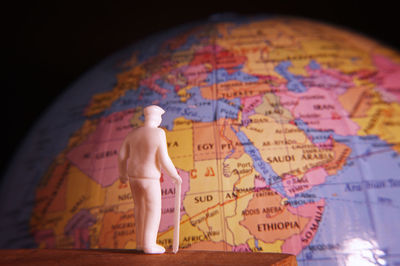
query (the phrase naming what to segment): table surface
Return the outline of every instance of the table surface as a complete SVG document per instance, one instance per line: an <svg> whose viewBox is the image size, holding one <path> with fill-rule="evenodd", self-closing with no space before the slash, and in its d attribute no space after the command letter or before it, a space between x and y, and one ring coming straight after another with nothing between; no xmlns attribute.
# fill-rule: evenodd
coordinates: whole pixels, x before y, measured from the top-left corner
<svg viewBox="0 0 400 266"><path fill-rule="evenodd" d="M202 251L180 251L176 254L171 253L167 253L159 255L151 255L140 253L134 250L117 250L107 249L103 250L95 249L90 250L66 249L19 249L15 250L10 249L6 250L0 250L0 265L71 265L75 266L82 265L141 265L147 266L156 265L230 265L281 265L288 266L297 265L296 257L292 255L277 253L245 253Z"/></svg>

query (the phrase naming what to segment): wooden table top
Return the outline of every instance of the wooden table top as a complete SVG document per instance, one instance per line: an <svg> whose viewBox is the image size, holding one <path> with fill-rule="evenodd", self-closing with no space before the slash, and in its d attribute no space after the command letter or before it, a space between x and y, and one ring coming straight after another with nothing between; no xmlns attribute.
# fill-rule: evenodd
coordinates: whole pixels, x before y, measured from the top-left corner
<svg viewBox="0 0 400 266"><path fill-rule="evenodd" d="M180 251L176 254L171 253L167 253L159 255L151 255L140 253L134 250L115 250L111 249L107 250L91 249L92 250L56 249L9 249L7 250L0 250L0 265L71 265L75 266L82 265L140 265L148 266L155 265L218 265L281 265L288 266L297 265L296 257L292 255L277 253L245 253L223 252L201 251Z"/></svg>

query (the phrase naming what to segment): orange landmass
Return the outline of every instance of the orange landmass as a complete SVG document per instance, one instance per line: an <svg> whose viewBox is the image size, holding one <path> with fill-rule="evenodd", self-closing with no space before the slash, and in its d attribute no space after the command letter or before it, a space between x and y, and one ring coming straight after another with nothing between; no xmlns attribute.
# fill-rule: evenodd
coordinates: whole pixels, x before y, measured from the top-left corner
<svg viewBox="0 0 400 266"><path fill-rule="evenodd" d="M92 120L86 120L80 129L73 133L69 139L68 145L68 149L70 149L76 147L86 140L96 129L98 121L98 119L94 119Z"/></svg>
<svg viewBox="0 0 400 266"><path fill-rule="evenodd" d="M273 91L271 87L272 82L268 79L261 79L256 82L244 82L236 80L231 80L224 82L218 83L217 85L213 85L201 88L201 93L204 98L214 100L221 98L228 99L233 99L239 97L247 97L254 96L267 93Z"/></svg>
<svg viewBox="0 0 400 266"><path fill-rule="evenodd" d="M126 212L108 212L104 214L98 242L99 248L116 248L120 249L124 248L128 241L135 241L135 226L133 209Z"/></svg>
<svg viewBox="0 0 400 266"><path fill-rule="evenodd" d="M344 144L337 142L334 140L332 140L334 157L333 159L323 166L329 175L333 175L337 173L340 169L342 169L352 151L351 148Z"/></svg>
<svg viewBox="0 0 400 266"><path fill-rule="evenodd" d="M281 195L269 189L265 189L255 192L253 197L249 202L244 220L239 223L249 230L250 234L259 239L267 243L271 243L277 240L286 240L295 234L299 234L306 226L310 218L308 218L292 214L282 202L283 198Z"/></svg>
<svg viewBox="0 0 400 266"><path fill-rule="evenodd" d="M215 47L211 49L206 49L195 54L194 58L190 63L190 65L205 65L203 64L209 65L213 68L209 70L211 71L215 69L219 69L223 68L230 74L237 71L239 66L243 64L247 61L247 57L245 56L238 55L228 50L221 50L217 51L220 47Z"/></svg>
<svg viewBox="0 0 400 266"><path fill-rule="evenodd" d="M206 160L220 158L224 158L228 155L234 150L234 152L231 156L234 158L238 158L244 153L244 149L236 135L232 130L231 125L235 122L231 119L221 119L216 122L207 122L193 123L193 143L194 157L195 161L198 160Z"/></svg>
<svg viewBox="0 0 400 266"><path fill-rule="evenodd" d="M343 94L338 97L339 101L347 112L348 112L350 117L364 117L367 115L367 111L371 108L373 99L374 99L374 95L373 91L369 88L365 86L356 87L350 88Z"/></svg>
<svg viewBox="0 0 400 266"><path fill-rule="evenodd" d="M238 159L244 154L244 147L240 142L236 134L233 130L232 127L236 130L238 130L238 127L234 125L233 126L234 122L232 119L227 119L223 118L217 122L217 124L219 131L219 135L221 142L221 158L225 158L227 155L231 153L232 149L234 149L234 153L229 158Z"/></svg>
<svg viewBox="0 0 400 266"><path fill-rule="evenodd" d="M48 176L43 180L44 182L37 187L36 194L35 205L32 217L35 218L43 217L47 213L52 212L61 211L65 210L66 204L66 194L67 184L66 180L67 172L70 166L70 165L66 160L61 164L55 164L52 169Z"/></svg>

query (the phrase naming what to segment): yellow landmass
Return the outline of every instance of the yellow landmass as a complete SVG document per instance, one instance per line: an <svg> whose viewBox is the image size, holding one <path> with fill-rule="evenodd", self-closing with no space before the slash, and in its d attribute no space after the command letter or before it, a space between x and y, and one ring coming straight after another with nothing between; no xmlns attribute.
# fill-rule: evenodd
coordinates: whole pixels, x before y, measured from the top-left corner
<svg viewBox="0 0 400 266"><path fill-rule="evenodd" d="M316 39L308 38L301 41L302 48L297 51L302 51L307 55L316 60L321 65L328 68L333 68L343 73L347 73L349 74L361 70L373 70L374 68L371 62L371 56L370 52L359 47L355 48L352 43L350 43L341 39L329 38L326 34L324 39ZM306 73L301 73L309 62L309 60L293 60L293 66L289 67L289 71L294 74L302 74L306 75Z"/></svg>
<svg viewBox="0 0 400 266"><path fill-rule="evenodd" d="M220 202L223 202L220 198L221 185L220 184L220 178L218 175L218 171L217 164L215 160L207 160L203 161L196 161L194 164L194 168L191 172L190 185L190 190L186 194L183 204L188 213L189 217L205 210L210 207L215 206Z"/></svg>
<svg viewBox="0 0 400 266"><path fill-rule="evenodd" d="M221 190L220 177L219 179L217 164L215 160L207 160L203 161L199 161L195 162L190 181L190 189L186 194L183 204L193 226L197 227L214 241L219 241L224 239L223 232L222 233L223 227L221 223L222 209L220 206L222 194Z"/></svg>
<svg viewBox="0 0 400 266"><path fill-rule="evenodd" d="M242 213L246 208L253 195L252 190L254 187L254 177L258 174L253 167L251 158L246 153L238 159L228 159L223 162L224 172L223 182L224 200L223 204L226 227L227 227L226 234L226 242L233 246L245 244L248 239L252 238L247 229L240 225L239 223L243 218Z"/></svg>
<svg viewBox="0 0 400 266"><path fill-rule="evenodd" d="M186 50L176 50L171 56L171 62L174 62L174 68L179 68L183 66L187 66L188 64L192 59L194 55L195 51L195 49L190 49ZM171 75L169 72L167 75Z"/></svg>
<svg viewBox="0 0 400 266"><path fill-rule="evenodd" d="M99 221L103 221L103 218L104 214L105 213L98 211L102 209L92 209L90 212L95 218L97 222L90 227L89 230L90 241L89 246L91 248L99 248L99 240L102 224L103 226L103 223Z"/></svg>
<svg viewBox="0 0 400 266"><path fill-rule="evenodd" d="M30 226L33 232L49 229L53 230L54 234L54 228L58 228L62 226L58 225L61 223L65 225L64 221L63 223L64 218L64 214L63 210L58 212L53 212L45 214L47 215L42 216L38 216L38 214L34 212L32 215L31 222Z"/></svg>
<svg viewBox="0 0 400 266"><path fill-rule="evenodd" d="M227 252L232 251L232 246L231 246L224 241L215 242L213 241L203 241L205 242L201 242L195 243L191 246L186 249L189 250L197 250L216 251L223 251Z"/></svg>
<svg viewBox="0 0 400 266"><path fill-rule="evenodd" d="M270 117L258 114L249 117L253 121L241 129L258 149L264 161L270 164L274 171L280 176L287 174L296 175L301 179L307 170L327 163L334 158L334 154L332 150L326 149L322 149L314 145L308 138L305 133L294 125L289 123L278 123Z"/></svg>
<svg viewBox="0 0 400 266"><path fill-rule="evenodd" d="M279 97L275 94L271 93L266 93L263 97L263 103L258 106L255 108L255 112L261 114L272 117L274 119L278 122L282 123L287 123L292 120L293 120L293 117L290 111L285 108L281 106Z"/></svg>
<svg viewBox="0 0 400 266"><path fill-rule="evenodd" d="M271 19L269 22L261 23L252 23L249 25L244 25L231 29L231 23L221 23L217 24L217 29L220 34L216 39L216 44L223 47L237 55L241 55L246 56L247 60L243 67L243 71L250 74L270 75L277 78L280 77L274 70L275 64L271 63L265 63L263 59L268 57L269 49L268 45L266 43L265 29L269 28L268 32L274 31L276 24Z"/></svg>
<svg viewBox="0 0 400 266"><path fill-rule="evenodd" d="M310 60L315 60L326 68L334 68L345 73L351 73L359 70L374 69L370 59L371 50L381 47L378 44L352 32L347 31L309 20L293 18L284 18L280 17L246 24L235 27L228 23L221 23L217 28L220 34L216 39L217 44L237 54L246 56L247 60L243 71L252 74L279 76L274 70L275 66L284 61L291 61L292 64L288 70L295 75L308 75L305 68L310 62Z"/></svg>
<svg viewBox="0 0 400 266"><path fill-rule="evenodd" d="M71 166L68 171L66 176L67 188L65 203L66 207L62 213L49 214L45 219L46 220L52 219L53 216L58 217L56 222L54 223L52 227L56 235L60 235L64 234L65 227L72 217L82 209L88 209L95 208L102 205L104 202L104 190L97 183L93 181L76 167Z"/></svg>
<svg viewBox="0 0 400 266"><path fill-rule="evenodd" d="M66 192L67 185L66 174L71 164L66 161L64 159L62 163L58 163L54 162L51 166L51 169L41 181L36 190L35 203L32 215L31 222L31 227L37 230L41 230L48 227L46 220L47 220L50 213L56 213L58 215L65 211L66 205L65 201L67 196Z"/></svg>
<svg viewBox="0 0 400 266"><path fill-rule="evenodd" d="M121 183L119 179L110 186L106 188L106 194L103 206L102 207L106 209L109 208L113 208L113 209L117 208L117 210L121 212L125 212L134 208L133 198L131 192L129 183L124 183L126 184Z"/></svg>
<svg viewBox="0 0 400 266"><path fill-rule="evenodd" d="M136 238L135 229L135 222L134 217L133 210L125 212L109 212L105 213L102 221L102 225L98 241L98 248L113 248L120 249L126 247L127 243L132 241Z"/></svg>
<svg viewBox="0 0 400 266"><path fill-rule="evenodd" d="M54 235L56 247L65 248L76 248L74 231L66 232L66 227L73 217L83 209L89 211L90 215L97 216L91 212L97 208L95 207L104 203L104 192L97 184L75 167L63 160L63 164L55 164L48 176L41 181L43 181L37 190L35 207L31 219L31 229L33 233L42 231L51 230ZM100 223L96 223L89 228L89 232L91 241L90 246L96 238L96 228ZM82 214L87 218L91 219L86 214ZM45 243L39 243L40 246L45 245ZM93 219L100 222L102 219Z"/></svg>
<svg viewBox="0 0 400 266"><path fill-rule="evenodd" d="M46 212L43 214L37 211L37 213L34 212L32 216L31 226L36 230L52 229L54 233L57 237L57 241L64 241L65 238L60 237L65 234L65 230L66 226L73 216L83 209L91 211L104 204L105 196L105 191L97 183L93 181L76 167L70 166L65 174L66 190L66 196L64 200L65 207L62 211L54 212ZM59 247L58 243L56 247Z"/></svg>
<svg viewBox="0 0 400 266"><path fill-rule="evenodd" d="M381 101L373 104L373 105L367 113L367 116L361 117L351 118L361 127L357 134L361 135L377 135L381 139L386 141L390 144L394 144L393 148L400 153L400 105L397 103L388 103Z"/></svg>
<svg viewBox="0 0 400 266"><path fill-rule="evenodd" d="M130 121L130 123L133 127L134 128L139 127L143 125L143 121L139 118L143 115L143 108L141 107L137 107L135 111L134 110L133 115Z"/></svg>
<svg viewBox="0 0 400 266"><path fill-rule="evenodd" d="M124 249L136 249L136 241L130 240L128 241L127 241L124 247Z"/></svg>
<svg viewBox="0 0 400 266"><path fill-rule="evenodd" d="M379 101L380 97L376 91L372 89L370 85L364 86L358 86L350 88L344 93L338 97L339 102L341 103L344 109L348 112L350 117L364 117L367 115L367 111L370 109L374 102Z"/></svg>
<svg viewBox="0 0 400 266"><path fill-rule="evenodd" d="M187 215L183 215L181 219L180 228L179 247L183 249L189 247L194 244L199 242L208 241L209 239L204 233L190 223L190 219ZM173 232L174 232L173 228L169 228L166 232L160 232L158 235L157 242L165 248L168 249L172 248L173 238Z"/></svg>
<svg viewBox="0 0 400 266"><path fill-rule="evenodd" d="M205 209L204 211L190 217L190 223L195 226L207 236L211 241L216 242L225 240L225 230L222 222L223 210L218 204L217 206L213 206L208 209Z"/></svg>
<svg viewBox="0 0 400 266"><path fill-rule="evenodd" d="M261 240L257 240L258 242L258 247L256 247L255 243L255 239L253 238L254 239L250 239L247 243L252 251L255 252L261 252L278 253L282 253L282 246L284 243L284 241L282 240L276 240L275 242L271 243L265 243L265 242Z"/></svg>
<svg viewBox="0 0 400 266"><path fill-rule="evenodd" d="M221 161L221 167L223 172L223 176L222 181L223 191L229 191L230 194L234 189L236 193L241 193L239 190L249 189L254 187L254 175L258 174L255 170L253 166L253 161L249 155L245 154L236 159L231 158ZM224 197L224 201L229 198L225 193Z"/></svg>
<svg viewBox="0 0 400 266"><path fill-rule="evenodd" d="M91 209L98 208L105 203L105 190L96 182L91 179L76 167L71 166L68 173L67 178L67 189L66 210L64 219L70 220L67 216L76 214L79 210L86 209L90 210ZM59 229L65 229L63 227Z"/></svg>
<svg viewBox="0 0 400 266"><path fill-rule="evenodd" d="M191 97L190 94L189 94L186 92L192 88L192 86L187 86L185 87L184 87L177 92L177 95L181 97L180 100L181 102L185 102Z"/></svg>
<svg viewBox="0 0 400 266"><path fill-rule="evenodd" d="M174 127L172 131L166 130L166 135L168 147L168 152L175 166L176 167L186 171L190 171L194 168L193 161L193 133L192 122L181 117L174 120Z"/></svg>

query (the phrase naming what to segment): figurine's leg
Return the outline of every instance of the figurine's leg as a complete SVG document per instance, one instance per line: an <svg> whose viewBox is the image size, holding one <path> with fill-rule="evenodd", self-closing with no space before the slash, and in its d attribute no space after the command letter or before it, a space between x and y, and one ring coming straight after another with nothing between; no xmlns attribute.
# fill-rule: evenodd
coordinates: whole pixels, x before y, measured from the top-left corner
<svg viewBox="0 0 400 266"><path fill-rule="evenodd" d="M157 236L158 231L161 217L161 192L160 183L158 179L144 179L142 180L145 184L146 212L144 224L145 224L144 235L144 253L159 254L166 252L162 246L156 244Z"/></svg>
<svg viewBox="0 0 400 266"><path fill-rule="evenodd" d="M145 215L143 215L145 212L145 207L144 188L143 188L141 183L134 180L130 180L130 186L134 203L134 212L136 235L136 250L140 250L141 251L143 250L144 228L144 223Z"/></svg>

